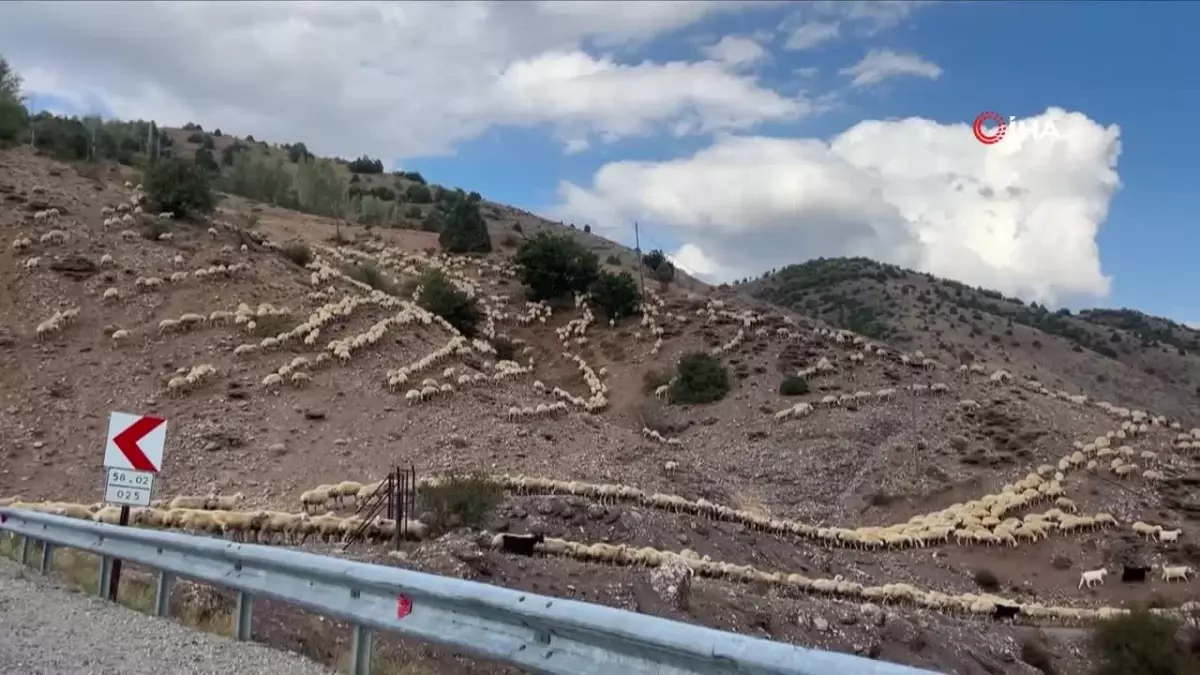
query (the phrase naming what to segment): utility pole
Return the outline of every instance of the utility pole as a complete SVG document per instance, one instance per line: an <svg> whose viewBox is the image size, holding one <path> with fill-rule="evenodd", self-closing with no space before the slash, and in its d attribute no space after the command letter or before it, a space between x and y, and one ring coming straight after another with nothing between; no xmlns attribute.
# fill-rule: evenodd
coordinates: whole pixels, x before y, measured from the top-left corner
<svg viewBox="0 0 1200 675"><path fill-rule="evenodd" d="M644 305L645 301L644 280L644 265L642 253L640 247L640 235L638 222L635 220L634 226L635 228L635 244L637 256L636 264L639 274L639 299Z"/></svg>

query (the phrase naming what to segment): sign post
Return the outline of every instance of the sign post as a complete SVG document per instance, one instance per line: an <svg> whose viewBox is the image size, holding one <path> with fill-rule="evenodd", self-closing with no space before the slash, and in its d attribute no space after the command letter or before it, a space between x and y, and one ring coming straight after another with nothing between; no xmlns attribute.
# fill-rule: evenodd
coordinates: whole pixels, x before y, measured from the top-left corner
<svg viewBox="0 0 1200 675"><path fill-rule="evenodd" d="M103 460L106 476L104 502L120 506L119 526L128 526L131 506L148 507L151 502L155 479L162 466L167 424L162 418L118 412L111 412ZM109 600L117 601L122 561L116 558L113 562L109 588Z"/></svg>

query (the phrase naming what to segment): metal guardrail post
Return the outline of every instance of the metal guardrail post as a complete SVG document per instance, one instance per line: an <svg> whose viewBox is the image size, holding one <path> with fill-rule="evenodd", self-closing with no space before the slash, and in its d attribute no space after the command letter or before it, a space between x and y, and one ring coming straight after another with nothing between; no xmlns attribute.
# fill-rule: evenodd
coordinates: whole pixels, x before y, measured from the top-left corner
<svg viewBox="0 0 1200 675"><path fill-rule="evenodd" d="M170 594L173 579L171 574L163 570L159 570L157 574L155 596L155 614L159 617L165 617L169 616Z"/></svg>
<svg viewBox="0 0 1200 675"><path fill-rule="evenodd" d="M52 570L53 556L55 546L48 541L43 541L40 562L40 571L42 574L46 574Z"/></svg>
<svg viewBox="0 0 1200 675"><path fill-rule="evenodd" d="M28 559L28 551L30 539L28 536L22 536L19 551L19 563L23 566L25 565Z"/></svg>
<svg viewBox="0 0 1200 675"><path fill-rule="evenodd" d="M252 614L253 596L243 591L237 592L236 609L235 638L240 641L249 641L251 638L251 620Z"/></svg>
<svg viewBox="0 0 1200 675"><path fill-rule="evenodd" d="M105 598L109 598L109 591L113 559L109 556L101 555L101 561L97 592L100 597Z"/></svg>
<svg viewBox="0 0 1200 675"><path fill-rule="evenodd" d="M352 632L350 675L369 675L373 651L373 634L370 629L358 624L354 624Z"/></svg>

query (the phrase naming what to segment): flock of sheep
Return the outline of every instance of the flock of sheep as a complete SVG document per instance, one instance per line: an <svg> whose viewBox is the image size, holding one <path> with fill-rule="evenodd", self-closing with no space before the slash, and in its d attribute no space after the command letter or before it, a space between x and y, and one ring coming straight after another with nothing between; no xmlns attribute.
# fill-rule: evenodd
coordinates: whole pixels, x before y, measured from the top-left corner
<svg viewBox="0 0 1200 675"><path fill-rule="evenodd" d="M424 356L382 373L388 391L402 394L409 405L424 404L471 387L503 383L535 372L534 349L515 339L527 364L497 358L492 343L500 324L545 325L555 311L545 303L525 303L523 309L511 309L509 296L488 292L484 285L489 278L503 284L516 276L511 264L444 255L408 254L369 240L360 246L320 247L307 268L312 289L305 299L317 305L301 324L232 347L232 355L241 363L304 347L319 350L313 357L290 355L261 380L262 389L277 393L283 384L306 387L321 369L348 362L404 326L438 326L450 339ZM760 531L809 539L821 545L877 550L955 545L1018 546L1058 534L1121 526L1110 513L1081 514L1068 495L1068 474L1105 469L1117 476L1162 481L1170 464L1157 453L1122 443L1162 428L1178 431L1170 449L1183 455L1200 447L1200 428L1185 432L1179 422L1047 387L1032 379L1017 380L1009 371L974 364L956 369L958 378L982 377L993 387L1013 386L1081 406L1092 406L1121 421L1119 428L1078 443L1054 465L1043 465L994 493L883 527L824 527L760 515L709 502L622 485L586 483L525 476L495 476L505 488L519 494L568 494L605 502L626 501L647 507L740 523ZM300 513L237 509L239 497L183 497L134 512L136 526L170 528L264 543L296 543L311 537L343 541L357 532L372 540L390 540L398 525L393 521L313 513L368 498L380 485L347 481L303 492ZM763 581L802 590L884 602L905 602L940 611L991 614L999 607L1015 608L1031 619L1085 621L1122 612L1116 608L1085 609L1016 603L994 595L950 595L905 584L865 586L841 578L817 579L712 561L686 550L679 552L546 538L535 545L538 552L604 563L655 566L683 562L701 576L745 582ZM647 355L656 356L673 333L693 322L735 325L736 334L709 352L717 357L738 350L749 336L830 346L837 350L795 373L806 380L848 374L872 360L886 360L930 375L949 369L921 352L904 353L878 345L848 331L817 328L804 332L788 317L778 321L752 311L730 311L724 301L689 295L692 312L673 311L661 296L648 289L635 339L653 338ZM518 422L565 416L572 411L601 415L609 406L606 368L595 369L572 350L586 347L596 319L586 294L574 298L580 316L555 329L564 359L575 364L588 390L586 397L535 380L530 388L547 402L500 409L506 420ZM441 270L452 284L480 303L482 339L469 340L446 321L419 306L420 286L406 299L376 289L344 270L366 262L390 274L412 278L431 268ZM259 336L279 318L292 319L290 308L240 303L234 310L195 311L159 320L156 336L163 339L206 328L226 327ZM773 414L778 422L814 415L820 408L855 408L868 404L888 404L900 394L942 396L952 393L948 381L811 397ZM135 292L163 292L190 279L227 278L252 268L244 261L135 279ZM15 253L70 242L56 208L33 214L34 225L55 227L35 238L19 237L11 243ZM114 523L112 507L53 502L28 503L11 497L0 504ZM222 374L216 366L206 363L181 368L164 382L168 394L184 396ZM126 201L102 210L104 228L131 226L154 216L143 213L141 186L125 185L134 194ZM392 313L360 333L320 344L322 335L367 309ZM36 326L36 338L42 341L72 326L80 311L77 306L57 313ZM1138 521L1131 526L1136 533L1156 542L1177 542L1181 531ZM1189 567L1162 565L1163 580L1187 580L1192 573ZM645 428L642 436L669 447L685 442ZM1105 569L1083 572L1079 587L1103 583ZM111 336L115 346L132 340L135 331L117 327ZM117 304L125 298L118 287L103 290L100 301ZM423 523L409 522L406 531L417 540L429 534ZM32 255L18 266L25 270L38 270L42 257ZM981 402L964 398L956 405L965 411L979 410ZM1012 514L1042 504L1051 506L1041 513ZM475 369L451 363L475 355ZM662 465L669 475L679 468L677 460ZM669 398L669 384L654 392L661 399ZM264 248L279 251L282 245L265 239ZM100 266L114 265L112 255L104 254ZM183 268L185 260L176 254L171 264ZM339 283L352 290L337 299ZM207 231L214 239L222 233L214 226ZM122 239L139 236L124 229ZM440 368L441 380L427 374Z"/></svg>

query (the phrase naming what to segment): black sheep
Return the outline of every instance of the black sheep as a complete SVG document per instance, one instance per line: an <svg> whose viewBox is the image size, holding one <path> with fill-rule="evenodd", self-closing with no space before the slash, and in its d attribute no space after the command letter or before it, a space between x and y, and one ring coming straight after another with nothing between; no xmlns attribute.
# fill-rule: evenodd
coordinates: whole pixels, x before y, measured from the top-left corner
<svg viewBox="0 0 1200 675"><path fill-rule="evenodd" d="M536 544L544 543L544 535L540 534L533 535L529 534L522 535L508 534L499 534L500 546L505 552L519 555L530 556L534 553Z"/></svg>
<svg viewBox="0 0 1200 675"><path fill-rule="evenodd" d="M1000 604L996 604L994 612L994 618L998 620L1003 619L1011 619L1016 617L1020 612L1020 606L1011 606Z"/></svg>
<svg viewBox="0 0 1200 675"><path fill-rule="evenodd" d="M1145 582L1147 573L1152 569L1150 567L1146 567L1123 565L1123 569L1121 581L1126 583L1133 582Z"/></svg>

